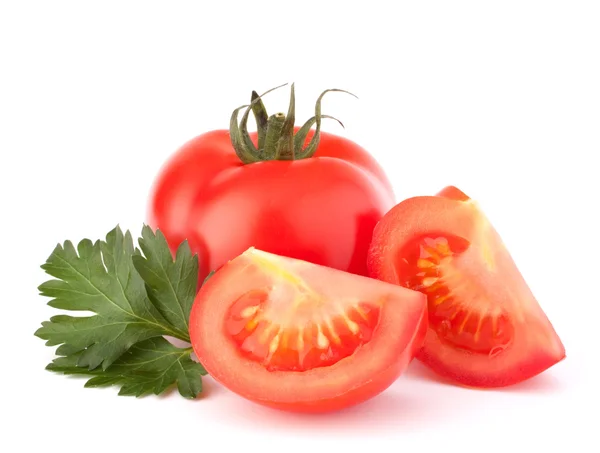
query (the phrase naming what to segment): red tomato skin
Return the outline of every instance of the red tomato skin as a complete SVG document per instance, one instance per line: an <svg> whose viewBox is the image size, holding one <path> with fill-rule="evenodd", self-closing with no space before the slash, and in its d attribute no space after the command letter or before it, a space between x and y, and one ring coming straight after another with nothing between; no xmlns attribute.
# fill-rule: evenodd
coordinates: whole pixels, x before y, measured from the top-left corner
<svg viewBox="0 0 600 453"><path fill-rule="evenodd" d="M313 158L291 161L270 161L244 165L235 154L227 130L217 130L199 136L184 144L163 166L152 188L148 209L148 225L162 231L173 251L186 238L194 252L199 254L201 279L250 247L304 260L365 276L367 252L375 225L394 204L394 194L390 183L382 169L372 156L358 145L342 137L322 132L319 146Z"/></svg>
<svg viewBox="0 0 600 453"><path fill-rule="evenodd" d="M248 400L267 407L288 412L303 413L322 413L333 412L352 407L365 402L379 395L389 388L405 371L421 349L427 332L428 322L426 313L424 313L418 328L408 348L397 352L397 360L390 365L385 371L373 376L371 380L356 387L350 391L333 397L325 398L317 398L309 402L285 402L254 399L244 396ZM358 362L355 366L361 366Z"/></svg>
<svg viewBox="0 0 600 453"><path fill-rule="evenodd" d="M399 351L399 360L394 363L385 371L373 376L372 380L342 395L334 397L316 399L312 402L293 403L273 402L265 400L253 400L254 402L270 408L288 412L305 413L322 413L333 412L352 407L365 402L379 395L389 388L405 371L420 349L424 340L427 329L427 316L424 315L419 328L410 347L403 351Z"/></svg>
<svg viewBox="0 0 600 453"><path fill-rule="evenodd" d="M562 351L554 355L549 354L543 350L534 351L523 362L512 364L510 371L500 370L496 371L491 368L487 371L479 369L471 369L467 362L456 363L453 367L439 357L443 352L444 346L437 344L432 332L429 332L426 337L426 346L416 353L416 358L440 376L465 387L488 389L505 387L517 384L538 375L562 360L566 357L564 349L561 344Z"/></svg>

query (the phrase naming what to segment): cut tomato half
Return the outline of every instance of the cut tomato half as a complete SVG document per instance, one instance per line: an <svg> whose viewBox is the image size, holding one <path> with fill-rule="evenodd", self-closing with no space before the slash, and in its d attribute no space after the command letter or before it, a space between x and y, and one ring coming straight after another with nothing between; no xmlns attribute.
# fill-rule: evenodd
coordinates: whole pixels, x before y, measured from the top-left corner
<svg viewBox="0 0 600 453"><path fill-rule="evenodd" d="M524 279L496 231L474 201L457 188L451 186L444 189L436 196L426 196L410 198L395 206L379 223L375 229L368 262L370 277L419 291L427 295L428 303L429 327L424 345L417 357L438 373L468 386L485 387L499 387L517 383L540 373L565 358L564 346Z"/></svg>
<svg viewBox="0 0 600 453"><path fill-rule="evenodd" d="M210 375L230 390L254 402L285 410L318 412L336 410L362 402L382 392L398 378L422 345L427 328L427 304L425 295L398 286L299 260L284 257L251 248L221 268L201 288L194 303L190 318L190 336L195 353Z"/></svg>

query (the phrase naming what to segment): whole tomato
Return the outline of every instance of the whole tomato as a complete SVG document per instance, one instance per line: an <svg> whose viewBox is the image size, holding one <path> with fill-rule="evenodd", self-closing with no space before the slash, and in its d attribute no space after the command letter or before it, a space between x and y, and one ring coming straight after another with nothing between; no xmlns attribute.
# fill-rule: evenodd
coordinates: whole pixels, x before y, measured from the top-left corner
<svg viewBox="0 0 600 453"><path fill-rule="evenodd" d="M260 97L253 91L251 104L237 109L232 113L230 130L217 130L205 133L184 144L165 164L155 182L150 197L148 222L151 227L162 230L173 252L186 239L193 252L199 255L200 279L251 247L276 254L304 260L361 275L367 275L367 254L375 225L395 203L392 187L381 167L369 153L357 144L342 137L320 131L321 119L321 100L326 91L317 100L314 116L300 128L294 126L294 88L292 84L288 114L268 115ZM255 115L258 132L247 133L246 123L250 112ZM238 126L238 112L244 108L246 112Z"/></svg>

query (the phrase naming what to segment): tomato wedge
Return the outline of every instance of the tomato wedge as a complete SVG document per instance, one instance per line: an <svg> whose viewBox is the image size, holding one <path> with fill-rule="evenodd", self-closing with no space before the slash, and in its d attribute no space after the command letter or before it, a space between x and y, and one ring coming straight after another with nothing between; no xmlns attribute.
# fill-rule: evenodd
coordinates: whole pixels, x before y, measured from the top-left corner
<svg viewBox="0 0 600 453"><path fill-rule="evenodd" d="M362 402L382 392L398 378L422 345L427 328L426 297L420 293L373 279L295 259L285 257L250 248L217 271L201 288L195 300L190 317L190 335L194 351L210 375L227 388L245 398L264 405L285 410L303 412L320 412L336 410Z"/></svg>
<svg viewBox="0 0 600 453"><path fill-rule="evenodd" d="M451 186L444 189L436 196L413 197L398 204L376 226L368 260L369 276L427 294L429 325L424 346L416 357L438 373L467 386L482 387L499 387L517 383L540 373L565 358L564 346L524 279L497 232L474 201L456 187Z"/></svg>

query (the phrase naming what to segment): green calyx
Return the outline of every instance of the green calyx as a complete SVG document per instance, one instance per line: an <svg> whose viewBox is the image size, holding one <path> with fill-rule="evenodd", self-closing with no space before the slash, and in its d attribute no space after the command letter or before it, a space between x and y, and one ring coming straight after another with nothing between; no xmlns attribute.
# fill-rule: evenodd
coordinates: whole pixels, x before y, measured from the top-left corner
<svg viewBox="0 0 600 453"><path fill-rule="evenodd" d="M273 160L296 160L308 158L314 155L319 143L320 138L321 120L325 118L336 120L343 128L344 126L340 121L333 117L321 114L321 102L324 95L329 92L343 92L357 97L350 92L339 89L328 89L321 93L316 102L314 115L294 134L295 112L295 95L294 84L291 85L290 100L287 114L279 113L269 116L261 98L267 94L286 85L284 84L269 90L259 96L256 91L252 92L251 103L235 109L232 114L230 124L230 138L235 151L244 164ZM246 125L251 111L254 115L257 126L257 143L252 142ZM308 144L304 146L309 130L316 124L314 136ZM238 124L238 114L242 109L246 109L241 119Z"/></svg>

